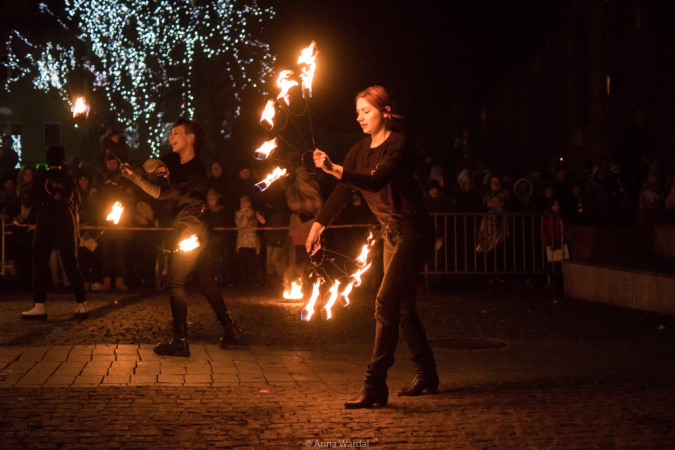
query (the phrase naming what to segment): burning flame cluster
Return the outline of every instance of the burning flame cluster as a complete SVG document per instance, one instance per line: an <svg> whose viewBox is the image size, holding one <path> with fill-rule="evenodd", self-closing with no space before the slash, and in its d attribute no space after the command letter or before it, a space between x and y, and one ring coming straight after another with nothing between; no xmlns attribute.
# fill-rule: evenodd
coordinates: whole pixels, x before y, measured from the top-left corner
<svg viewBox="0 0 675 450"><path fill-rule="evenodd" d="M312 96L312 85L314 76L316 69L316 61L317 51L316 44L313 40L310 45L302 50L297 62L301 69L300 77L301 83L292 78L295 73L291 70L281 70L277 77L276 84L279 90L276 100L270 99L268 100L261 116L260 122L265 128L274 133L276 109L277 104L282 108L290 106L290 97L289 93L290 89L301 85L302 91L302 95L305 100ZM257 160L265 160L270 157L279 144L276 138L263 143L255 152ZM278 167L273 170L274 177L268 176L264 181L256 185L261 191L265 190L275 181L288 175L285 169Z"/></svg>
<svg viewBox="0 0 675 450"><path fill-rule="evenodd" d="M74 118L82 118L87 119L90 109L90 105L86 102L85 98L80 96L76 98L75 102L71 109Z"/></svg>
<svg viewBox="0 0 675 450"><path fill-rule="evenodd" d="M345 307L350 304L349 296L354 288L359 286L362 282L362 275L371 267L372 263L367 261L368 254L376 242L371 232L367 240L367 244L363 245L361 254L353 261L358 268L354 273L350 275L344 288L339 293L340 285L342 284L339 280L335 280L328 292L330 295L321 310L321 315L323 320L328 320L332 318L332 308L336 302ZM316 304L321 294L321 287L324 281L319 275L313 285L311 297L301 312L301 320L305 321L309 321L313 316Z"/></svg>
<svg viewBox="0 0 675 450"><path fill-rule="evenodd" d="M111 222L112 222L116 225L120 222L121 215L124 210L124 208L122 204L118 201L114 203L114 204L111 211L106 218L106 221Z"/></svg>

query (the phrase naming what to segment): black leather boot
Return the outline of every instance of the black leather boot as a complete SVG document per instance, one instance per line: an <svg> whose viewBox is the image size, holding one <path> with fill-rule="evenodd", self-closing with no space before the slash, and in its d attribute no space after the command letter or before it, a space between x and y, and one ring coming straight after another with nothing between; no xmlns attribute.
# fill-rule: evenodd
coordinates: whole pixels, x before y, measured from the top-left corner
<svg viewBox="0 0 675 450"><path fill-rule="evenodd" d="M345 403L345 409L352 409L371 408L376 405L381 406L386 406L388 402L389 393L387 385L383 384L384 385L372 386L363 386L356 397L346 402Z"/></svg>
<svg viewBox="0 0 675 450"><path fill-rule="evenodd" d="M161 343L154 348L154 352L160 355L189 357L190 355L189 345L187 339L187 322L179 322L173 321L174 337L169 343Z"/></svg>
<svg viewBox="0 0 675 450"><path fill-rule="evenodd" d="M389 393L386 381L387 371L375 370L369 366L366 372L366 376L364 380L364 385L355 398L345 402L345 409L351 409L372 408L375 404L381 407L387 405L388 401Z"/></svg>
<svg viewBox="0 0 675 450"><path fill-rule="evenodd" d="M437 394L439 385L439 378L435 368L431 371L422 371L418 370L410 386L402 388L398 391L398 396L418 396L425 392L433 395Z"/></svg>
<svg viewBox="0 0 675 450"><path fill-rule="evenodd" d="M232 345L239 341L243 335L240 329L233 323L229 326L224 329L223 337L220 339L219 344L220 348L227 348Z"/></svg>

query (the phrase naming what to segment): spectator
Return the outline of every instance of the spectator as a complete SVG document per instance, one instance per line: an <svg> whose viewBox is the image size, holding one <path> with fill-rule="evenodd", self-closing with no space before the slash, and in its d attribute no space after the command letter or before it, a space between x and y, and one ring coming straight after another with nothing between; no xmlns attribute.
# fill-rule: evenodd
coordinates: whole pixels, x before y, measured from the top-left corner
<svg viewBox="0 0 675 450"><path fill-rule="evenodd" d="M647 179L640 190L639 201L638 205L640 209L644 209L659 210L664 208L664 195L660 180L659 174L656 170L652 170L649 174Z"/></svg>
<svg viewBox="0 0 675 450"><path fill-rule="evenodd" d="M263 193L262 200L267 227L280 229L263 230L263 236L266 247L266 257L265 266L267 287L274 291L282 287L284 282L284 276L288 267L289 232L287 228L289 225L291 213L286 201L286 192L288 185L288 178L282 178L274 183Z"/></svg>
<svg viewBox="0 0 675 450"><path fill-rule="evenodd" d="M459 190L456 195L455 208L457 212L464 213L475 213L482 210L482 203L479 194L475 188L475 184L468 171L462 171L458 177Z"/></svg>
<svg viewBox="0 0 675 450"><path fill-rule="evenodd" d="M442 213L450 211L450 203L443 187L436 179L432 179L427 182L424 198L428 212L433 213L435 212Z"/></svg>
<svg viewBox="0 0 675 450"><path fill-rule="evenodd" d="M15 179L15 168L19 160L17 153L13 148L13 140L11 136L6 134L1 137L2 142L2 146L0 149L0 179L4 179L8 177Z"/></svg>
<svg viewBox="0 0 675 450"><path fill-rule="evenodd" d="M533 197L534 188L530 180L526 178L520 178L514 183L513 188L514 195L513 208L515 212L526 213L531 213L538 212L536 204Z"/></svg>
<svg viewBox="0 0 675 450"><path fill-rule="evenodd" d="M588 205L588 210L593 223L597 223L606 224L611 222L611 218L614 210L613 201L613 188L611 179L608 175L607 171L600 165L596 165L593 169L591 179L585 189L587 195Z"/></svg>
<svg viewBox="0 0 675 450"><path fill-rule="evenodd" d="M125 209L118 224L119 227L130 226L135 215L136 200L133 196L133 186L127 178L121 176L119 168L119 162L115 156L108 154L105 161L105 169L97 174L91 194L96 194L96 202L100 208L97 213L98 225L108 226L112 223L106 222L106 218L115 203L120 202ZM112 290L112 280L115 280L115 290L128 291L125 281L126 248L131 237L128 231L108 229L101 237L100 241L102 248L102 291Z"/></svg>
<svg viewBox="0 0 675 450"><path fill-rule="evenodd" d="M19 214L20 209L14 177L8 176L2 182L2 190L0 190L0 213L5 221L7 223L11 222L13 217Z"/></svg>
<svg viewBox="0 0 675 450"><path fill-rule="evenodd" d="M265 223L265 218L257 211L253 207L251 200L247 195L243 195L240 199L240 207L235 214L235 221L238 229L237 238L237 249L240 271L240 280L244 285L253 286L258 286L257 270L258 264L257 259L260 253L260 240L256 229L258 225Z"/></svg>
<svg viewBox="0 0 675 450"><path fill-rule="evenodd" d="M226 194L227 187L227 183L224 176L222 164L218 161L214 161L210 167L209 175L207 179L208 187L215 190L220 196Z"/></svg>
<svg viewBox="0 0 675 450"><path fill-rule="evenodd" d="M78 251L78 256L84 281L85 290L102 290L101 277L101 248L97 240L101 232L93 230L84 230L81 235L80 244ZM89 174L84 171L80 171L76 178L76 184L82 201L80 209L80 226L91 226L96 224L96 206L93 202L91 194L91 180Z"/></svg>
<svg viewBox="0 0 675 450"><path fill-rule="evenodd" d="M226 272L226 266L225 262L228 252L226 235L224 231L215 230L212 235L206 248L208 265L210 272L210 276L215 284L221 286L226 280L230 280L230 274ZM228 219L225 207L220 202L221 195L213 188L209 188L206 197L207 202L206 221L214 228L229 227L231 220Z"/></svg>
<svg viewBox="0 0 675 450"><path fill-rule="evenodd" d="M303 167L299 167L296 171L295 178L291 181L286 193L287 204L292 213L289 222L289 233L293 250L289 256L289 265L290 279L302 278L305 266L308 261L306 256L305 243L311 228L323 204L323 200L319 185L309 172Z"/></svg>
<svg viewBox="0 0 675 450"><path fill-rule="evenodd" d="M129 162L130 148L127 143L126 136L122 135L116 127L108 127L106 134L100 137L99 141L100 145L100 160L104 165L107 156L113 154L123 163Z"/></svg>

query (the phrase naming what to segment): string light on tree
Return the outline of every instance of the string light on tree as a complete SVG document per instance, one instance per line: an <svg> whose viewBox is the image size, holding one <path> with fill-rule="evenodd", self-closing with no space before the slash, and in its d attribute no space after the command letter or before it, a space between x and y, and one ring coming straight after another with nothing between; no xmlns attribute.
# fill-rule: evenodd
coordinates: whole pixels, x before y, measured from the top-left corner
<svg viewBox="0 0 675 450"><path fill-rule="evenodd" d="M223 76L229 80L236 102L241 100L239 93L248 87L256 87L272 74L275 60L268 45L257 39L265 23L274 18L273 8L259 6L257 0L214 0L206 2L189 2L178 0L65 0L65 15L57 15L44 4L40 4L40 12L52 16L57 23L81 43L70 46L54 42L43 44L31 42L17 31L13 31L6 45L9 54L6 64L15 76L7 79L5 88L24 77L31 78L35 88L47 92L54 90L72 107L72 93L80 87L68 85L69 76L78 71L91 75L94 90L103 90L111 109L125 128L138 132L143 131L153 155L158 155L164 124L168 119L162 117L167 105L178 92L181 98L180 113L190 117L194 116L193 73L192 69L197 53L209 58L223 56L225 65ZM235 117L240 113L240 105L234 105ZM87 52L77 51L83 44Z"/></svg>

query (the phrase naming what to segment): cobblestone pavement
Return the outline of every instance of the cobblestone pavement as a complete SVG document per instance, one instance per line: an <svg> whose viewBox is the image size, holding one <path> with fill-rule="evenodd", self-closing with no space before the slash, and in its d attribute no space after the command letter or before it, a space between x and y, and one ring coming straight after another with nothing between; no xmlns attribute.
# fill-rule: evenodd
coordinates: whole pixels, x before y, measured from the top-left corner
<svg viewBox="0 0 675 450"><path fill-rule="evenodd" d="M167 339L170 317L167 296L149 292L90 294L91 317L85 321L74 321L72 295L50 295L48 322L21 321L20 312L31 305L29 292L0 292L0 443L2 449L159 448L333 448L366 447L415 449L532 448L675 448L675 317L621 309L532 292L500 292L474 291L420 292L420 312L437 356L441 385L440 395L398 399L394 391L411 380L413 369L402 344L388 381L391 393L389 406L371 410L345 410L342 403L358 390L374 334L373 291L357 290L349 307L337 309L331 321L299 321L300 304L286 301L262 289L223 289L229 307L246 334L244 341L228 351L216 347L220 330L206 301L191 293L189 307L191 358L159 357L150 351L155 342Z"/></svg>

